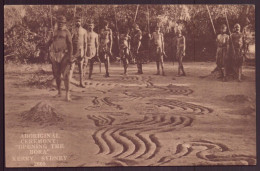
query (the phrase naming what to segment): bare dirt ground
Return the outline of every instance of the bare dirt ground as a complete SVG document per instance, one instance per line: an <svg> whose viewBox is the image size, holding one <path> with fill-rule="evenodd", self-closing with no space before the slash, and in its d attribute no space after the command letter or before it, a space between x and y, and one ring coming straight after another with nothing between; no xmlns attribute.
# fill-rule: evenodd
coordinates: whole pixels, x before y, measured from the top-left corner
<svg viewBox="0 0 260 171"><path fill-rule="evenodd" d="M5 130L6 166L19 167L48 166L52 167L116 166L169 166L192 165L256 165L256 142L255 67L245 66L243 70L244 77L242 82L233 81L222 82L209 75L216 65L212 62L202 62L198 63L183 63L187 73L187 77L174 77L177 73L177 65L172 66L172 63L166 63L166 76L157 76L155 63L144 64L144 75L136 75L136 65L130 65L128 76L121 75L123 67L118 64L112 64L110 68L110 78L104 78L104 65L100 74L98 65L94 66L93 80L85 80L86 88L81 88L77 85L79 80L78 71L74 71L74 79L72 83L72 102L66 102L64 89L63 97L54 98L57 92L51 81L52 77L50 65L5 65ZM21 134L55 133L59 136L58 143L63 144L63 148L50 149L49 144L46 150L39 151L40 147L18 147L23 143ZM39 154L30 154L29 149L37 149ZM31 155L33 161L26 157ZM56 158L52 160L48 155ZM63 155L63 159L57 157Z"/></svg>

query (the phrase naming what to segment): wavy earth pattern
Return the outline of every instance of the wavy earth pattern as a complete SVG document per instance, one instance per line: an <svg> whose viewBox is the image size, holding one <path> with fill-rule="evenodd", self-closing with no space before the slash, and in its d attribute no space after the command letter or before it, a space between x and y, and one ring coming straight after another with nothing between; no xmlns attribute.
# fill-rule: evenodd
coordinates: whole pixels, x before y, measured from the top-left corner
<svg viewBox="0 0 260 171"><path fill-rule="evenodd" d="M191 93L190 89L176 86L175 89L169 89L164 87L160 87L154 86L153 87L145 88L139 88L139 90L140 91L136 91L138 88L135 88L135 89L133 92L130 88L123 91L123 94L129 97L133 100L139 100L145 98L150 98L155 96L155 95L159 96L172 95L187 95Z"/></svg>
<svg viewBox="0 0 260 171"><path fill-rule="evenodd" d="M92 99L92 104L94 105L86 107L85 109L88 110L92 108L99 108L103 106L101 105L107 105L107 106L115 108L119 110L121 110L124 108L120 105L116 104L112 102L110 97L106 97L100 98L96 96L95 96L93 100Z"/></svg>
<svg viewBox="0 0 260 171"><path fill-rule="evenodd" d="M122 123L109 126L109 124L105 125L107 126L100 127L101 126L103 122L103 118L100 118L100 120L89 117L92 121L93 120L96 126L99 126L99 129L93 133L92 137L96 145L100 148L97 154L101 154L111 155L114 157L138 159L139 158L148 159L152 159L160 151L161 145L160 141L156 136L157 133L161 133L168 132L181 128L187 127L191 125L193 121L193 118L184 116L165 116L144 116L142 119L138 120L129 121Z"/></svg>
<svg viewBox="0 0 260 171"><path fill-rule="evenodd" d="M122 87L123 85L116 83L103 82L99 81L85 81L85 85L87 86L96 87Z"/></svg>
<svg viewBox="0 0 260 171"><path fill-rule="evenodd" d="M216 143L204 140L199 140L201 141L195 141L187 142L182 144L178 144L176 148L176 151L173 155L169 156L163 157L155 164L153 165L160 165L168 163L176 159L190 155L195 153L195 156L200 159L210 162L218 162L222 164L224 163L228 165L233 164L240 164L255 165L256 163L256 158L255 156L245 155L235 154L229 155L225 155L225 152L232 151L225 145L220 143ZM202 150L198 150L198 147L202 148L200 149ZM214 154L216 153L220 155L218 155Z"/></svg>
<svg viewBox="0 0 260 171"><path fill-rule="evenodd" d="M186 96L193 93L193 90L187 87L183 86L179 86L170 84L171 85L169 85L165 87L153 86L164 91L172 95L186 95Z"/></svg>
<svg viewBox="0 0 260 171"><path fill-rule="evenodd" d="M203 160L209 164L215 163L216 164L244 164L251 165L256 164L256 156L234 154L230 154L231 150L224 144L212 142L204 140L185 142L177 145L175 153L171 155L162 157L158 160L155 156L160 152L162 145L156 135L169 132L186 127L191 126L194 120L192 117L175 115L163 114L162 113L155 115L154 108L148 108L151 114L147 116L147 111L145 107L146 115L141 118L143 119L137 119L115 124L115 117L129 115L129 113L119 112L120 113L108 112L104 115L88 115L88 118L93 121L95 125L98 129L91 135L98 148L97 154L101 154L111 156L112 158L111 162L105 164L107 165L116 166L131 166L138 165L141 160L146 160L153 159L153 166L165 165L169 164L175 160L181 158L188 156ZM132 100L139 99L152 96L154 91L161 91L161 94L180 95L188 95L194 92L189 87L173 85L171 84L165 87L156 86L152 82L152 77L134 76L121 77L125 81L137 82L142 85L146 85L146 88L137 85L134 87L135 91L132 91L132 87L124 86L128 88L122 92ZM143 105L154 106L161 108L166 108L171 110L197 114L208 114L213 112L213 109L200 105L180 101L173 99L153 99ZM110 97L94 97L92 103L94 108L106 105L119 110L123 110L123 106L113 103ZM107 83L91 82L90 81L89 86L109 86L114 87L121 86L123 85ZM141 91L136 91L138 89Z"/></svg>
<svg viewBox="0 0 260 171"><path fill-rule="evenodd" d="M112 124L115 120L114 118L108 115L109 116L104 116L98 115L100 116L92 115L88 115L87 117L93 121L95 125L96 126L98 127L108 125L112 125Z"/></svg>
<svg viewBox="0 0 260 171"><path fill-rule="evenodd" d="M172 95L188 95L193 93L193 90L187 87L183 86L179 86L170 84L170 85L163 87L154 85L152 81L152 77L150 76L146 77L140 76L126 76L128 77L123 77L122 80L127 81L136 81L141 82L141 83L146 85L147 88L154 88L159 89L156 91L160 90L164 91L166 93L170 93ZM134 96L146 97L147 93L134 95L133 94L134 93L129 93L131 94ZM125 94L129 94L126 90L124 93ZM152 91L148 89L143 91ZM142 93L141 91L140 93Z"/></svg>
<svg viewBox="0 0 260 171"><path fill-rule="evenodd" d="M151 100L150 99L151 103L146 103L148 104L155 105L159 107L164 107L169 108L175 110L180 110L188 112L190 112L198 114L205 114L212 113L213 111L213 109L199 105L194 104L190 103L183 102L178 100L168 99L153 99L155 100Z"/></svg>
<svg viewBox="0 0 260 171"><path fill-rule="evenodd" d="M152 79L152 77L150 76L145 77L143 76L125 76L127 77L122 77L122 80L127 81L135 82L139 82L141 84L145 84L147 87L152 86L153 86Z"/></svg>

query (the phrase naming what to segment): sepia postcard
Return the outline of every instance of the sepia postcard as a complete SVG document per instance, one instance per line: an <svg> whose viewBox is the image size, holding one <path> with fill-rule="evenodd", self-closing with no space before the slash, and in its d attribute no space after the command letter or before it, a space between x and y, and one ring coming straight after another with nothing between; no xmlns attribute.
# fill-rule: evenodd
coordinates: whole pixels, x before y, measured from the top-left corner
<svg viewBox="0 0 260 171"><path fill-rule="evenodd" d="M256 100L255 29L255 5L245 4L222 5L214 4L187 5L163 4L139 4L103 5L99 4L75 5L4 5L4 40L5 126L5 163L7 168L20 167L103 167L126 166L204 166L227 165L256 165Z"/></svg>

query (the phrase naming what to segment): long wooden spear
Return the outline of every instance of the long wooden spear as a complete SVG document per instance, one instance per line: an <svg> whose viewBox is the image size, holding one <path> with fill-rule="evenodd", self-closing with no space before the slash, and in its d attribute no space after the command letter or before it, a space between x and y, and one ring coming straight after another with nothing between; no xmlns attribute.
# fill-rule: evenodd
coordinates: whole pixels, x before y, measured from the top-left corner
<svg viewBox="0 0 260 171"><path fill-rule="evenodd" d="M150 33L150 21L149 8L147 4L147 13L148 21L147 19L148 24L147 22L148 26L147 24L148 30L149 35Z"/></svg>
<svg viewBox="0 0 260 171"><path fill-rule="evenodd" d="M147 4L147 30L149 35L148 44L148 55L149 55L148 59L151 60L149 59L150 57L150 19L149 8Z"/></svg>
<svg viewBox="0 0 260 171"><path fill-rule="evenodd" d="M51 5L49 5L50 11L50 17L51 23L51 27L52 35L54 31L53 27L52 18L52 12Z"/></svg>
<svg viewBox="0 0 260 171"><path fill-rule="evenodd" d="M215 35L216 33L216 32L212 18L210 14L209 8L207 4L206 6L210 19Z"/></svg>
<svg viewBox="0 0 260 171"><path fill-rule="evenodd" d="M231 35L230 27L227 15L227 10L225 7L224 12L225 10L225 16L227 24L228 29L230 36L231 43L233 51L234 53L235 51L235 50L233 42Z"/></svg>
<svg viewBox="0 0 260 171"><path fill-rule="evenodd" d="M136 10L134 20L134 24L135 22L137 17L139 6L139 5L138 3Z"/></svg>

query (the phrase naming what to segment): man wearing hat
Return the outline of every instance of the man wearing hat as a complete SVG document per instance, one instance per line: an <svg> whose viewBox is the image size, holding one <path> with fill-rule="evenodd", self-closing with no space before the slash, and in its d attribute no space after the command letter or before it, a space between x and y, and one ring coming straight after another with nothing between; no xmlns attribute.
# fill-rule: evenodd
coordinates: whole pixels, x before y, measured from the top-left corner
<svg viewBox="0 0 260 171"><path fill-rule="evenodd" d="M60 97L61 95L61 74L63 74L65 88L66 90L66 100L71 101L69 89L70 91L70 65L72 62L72 48L73 50L72 43L72 39L71 35L69 31L66 27L66 18L63 16L59 16L57 19L58 28L54 31L53 36L49 42L50 48L50 59L52 63L52 67L54 76L55 77L58 91L58 95L56 96Z"/></svg>
<svg viewBox="0 0 260 171"><path fill-rule="evenodd" d="M232 62L235 73L237 77L238 81L241 81L242 70L242 66L244 61L244 49L245 43L244 36L241 32L241 27L238 23L234 25L234 32L231 34L230 39L232 41L230 41L232 48L231 46L232 58Z"/></svg>
<svg viewBox="0 0 260 171"><path fill-rule="evenodd" d="M94 32L94 25L93 21L90 21L88 25L87 38L87 46L86 57L89 61L89 79L91 79L92 74L93 70L93 66L95 61L99 61L99 57L98 59L99 53L98 55L99 45L98 34Z"/></svg>
<svg viewBox="0 0 260 171"><path fill-rule="evenodd" d="M101 63L102 61L105 65L106 72L105 77L109 77L108 66L109 68L109 56L111 56L112 52L111 53L112 47L112 39L113 39L112 35L112 31L108 26L108 22L106 21L104 21L104 28L101 29L99 37L99 48L100 52L99 52Z"/></svg>
<svg viewBox="0 0 260 171"><path fill-rule="evenodd" d="M73 52L73 60L74 62L72 64L70 74L70 75L72 79L73 71L75 66L75 62L78 64L80 76L80 86L84 88L85 86L83 82L84 66L84 65L87 61L85 63L85 57L87 48L87 32L81 25L81 19L82 18L78 17L76 19L75 27L72 34Z"/></svg>
<svg viewBox="0 0 260 171"><path fill-rule="evenodd" d="M139 50L141 45L142 35L142 31L140 30L138 25L136 24L133 25L134 30L133 30L131 38L132 38L131 44L131 48L134 55L136 59L137 66L138 72L136 73L140 74L143 74L142 67L142 58L139 53Z"/></svg>
<svg viewBox="0 0 260 171"><path fill-rule="evenodd" d="M157 71L156 75L160 75L160 65L161 67L163 77L165 75L164 70L163 55L165 54L164 47L164 39L163 35L160 31L160 27L159 24L157 24L154 31L151 36L152 46L152 50L155 52L153 52L155 60L156 60Z"/></svg>

